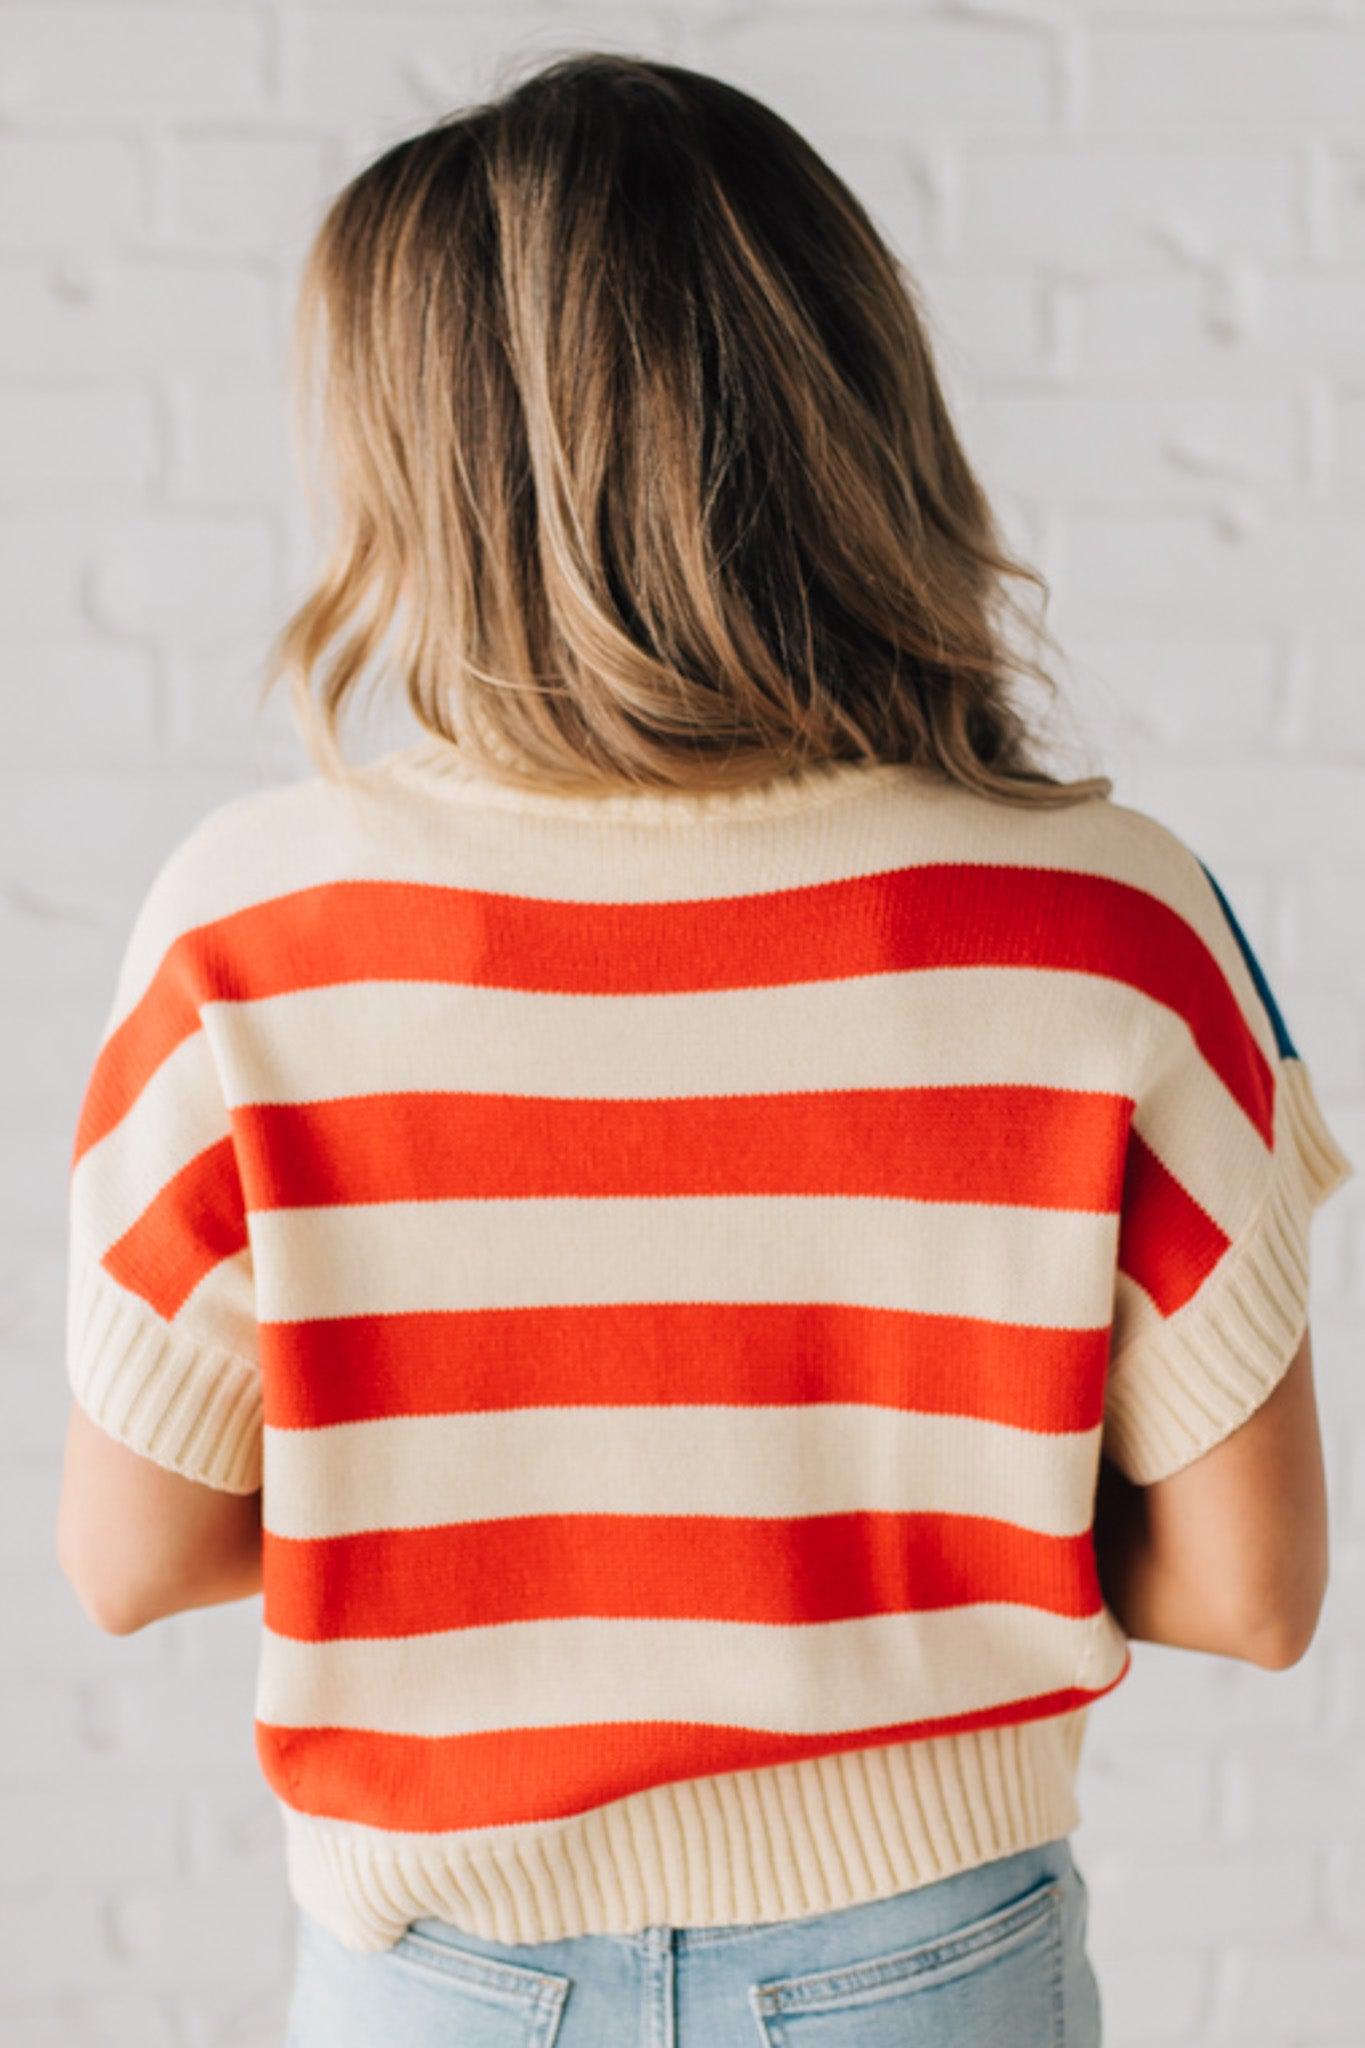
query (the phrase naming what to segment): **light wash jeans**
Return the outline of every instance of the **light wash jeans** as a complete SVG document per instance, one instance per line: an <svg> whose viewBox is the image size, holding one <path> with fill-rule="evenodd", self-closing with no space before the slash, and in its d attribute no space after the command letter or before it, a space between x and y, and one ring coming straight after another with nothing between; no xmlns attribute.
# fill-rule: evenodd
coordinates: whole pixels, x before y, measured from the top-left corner
<svg viewBox="0 0 1365 2048"><path fill-rule="evenodd" d="M349 1949L310 1916L301 1913L286 2048L1097 2048L1102 2036L1099 1988L1086 1950L1087 1892L1066 1836L883 1899L798 1919L704 1927L651 1926L632 1934L591 1934L525 1945L504 1945L431 1918L414 1919L392 1949L364 1954Z"/></svg>

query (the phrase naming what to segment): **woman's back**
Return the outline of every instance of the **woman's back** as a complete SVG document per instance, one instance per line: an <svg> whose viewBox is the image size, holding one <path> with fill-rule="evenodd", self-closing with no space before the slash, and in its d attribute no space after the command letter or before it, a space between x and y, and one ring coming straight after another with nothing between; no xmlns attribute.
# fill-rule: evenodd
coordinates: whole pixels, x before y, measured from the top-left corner
<svg viewBox="0 0 1365 2048"><path fill-rule="evenodd" d="M108 1428L215 1485L264 1488L257 1752L284 1815L296 1898L352 1948L384 1949L427 1914L503 1941L811 1914L921 1884L1069 1833L1086 1709L1129 1671L1128 1638L1101 1595L1091 1534L1100 1452L1142 1484L1187 1465L1264 1400L1302 1327L1301 1253L1312 1209L1349 1171L1224 902L1192 851L1157 821L1102 797L1060 808L999 804L907 764L828 762L751 789L571 796L493 780L431 736L335 786L322 778L241 798L209 816L162 866L133 933L76 1141L72 1377ZM176 1374L154 1373L134 1296L177 1333Z"/></svg>
<svg viewBox="0 0 1365 2048"><path fill-rule="evenodd" d="M1013 625L1012 582L1045 583L1008 550L938 383L917 292L868 212L815 150L773 111L721 79L603 52L553 63L387 147L330 201L304 264L296 337L305 419L318 399L330 507L328 553L270 651L266 687L288 675L319 777L224 806L155 877L134 931L81 1114L73 1162L69 1370L87 1422L65 1517L73 1576L116 1627L260 1588L257 1751L285 1823L291 1889L304 1912L292 2042L680 2039L1048 2045L1099 2031L1083 1928L1075 1770L1089 1708L1130 1669L1094 1525L1102 1453L1136 1491L1184 1472L1286 1381L1306 1321L1310 1218L1350 1168L1218 887L1193 852L1099 776L1063 780L1013 691L1020 677L1053 685ZM353 776L337 744L344 712L376 670L425 736ZM1255 1656L1280 1656L1302 1633L1317 1566L1257 1622ZM1124 1545L1118 1609L1147 1621L1164 1611L1149 1548ZM1182 1615L1180 1641L1251 1646L1241 1602L1214 1588L1218 1626ZM1188 1530L1195 1478L1154 1519Z"/></svg>

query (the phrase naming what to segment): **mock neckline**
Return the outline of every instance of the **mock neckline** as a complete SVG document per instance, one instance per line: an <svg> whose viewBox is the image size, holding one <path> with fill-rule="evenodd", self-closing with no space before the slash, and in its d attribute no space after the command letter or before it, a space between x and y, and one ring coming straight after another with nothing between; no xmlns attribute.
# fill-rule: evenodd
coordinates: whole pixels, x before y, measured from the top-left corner
<svg viewBox="0 0 1365 2048"><path fill-rule="evenodd" d="M614 789L597 793L561 791L502 780L476 767L452 744L433 734L389 753L375 764L376 769L442 797L530 815L639 823L682 823L772 817L800 809L817 808L840 797L886 785L916 771L913 764L898 761L826 760L804 763L755 785L686 790Z"/></svg>

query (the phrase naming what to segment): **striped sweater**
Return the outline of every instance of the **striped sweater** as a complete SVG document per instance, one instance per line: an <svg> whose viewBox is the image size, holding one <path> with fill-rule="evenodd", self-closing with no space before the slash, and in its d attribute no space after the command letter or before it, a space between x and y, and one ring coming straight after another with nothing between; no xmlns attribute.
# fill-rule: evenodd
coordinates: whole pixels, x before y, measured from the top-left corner
<svg viewBox="0 0 1365 2048"><path fill-rule="evenodd" d="M147 1458L218 1489L262 1490L263 1598L254 1733L297 1901L356 1950L383 1950L426 1914L502 1941L806 1915L912 1887L1071 1831L1085 1715L1130 1670L1130 1643L1101 1595L1091 1534L1100 1449L1140 1484L1173 1473L1230 1433L1273 1389L1305 1327L1310 1215L1351 1172L1245 937L1207 868L1168 827L1106 798L1050 811L993 804L908 764L819 763L755 789L570 796L482 776L428 735L365 766L350 789L318 777L236 797L206 816L161 864L132 928L80 1111L71 1163L68 1378L91 1418Z"/></svg>

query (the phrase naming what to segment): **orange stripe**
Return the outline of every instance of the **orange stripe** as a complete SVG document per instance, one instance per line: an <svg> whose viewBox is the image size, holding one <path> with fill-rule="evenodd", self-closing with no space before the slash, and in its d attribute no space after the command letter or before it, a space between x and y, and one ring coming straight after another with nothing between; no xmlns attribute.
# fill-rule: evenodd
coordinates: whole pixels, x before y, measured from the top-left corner
<svg viewBox="0 0 1365 2048"><path fill-rule="evenodd" d="M247 1247L248 1237L240 1183L231 1138L225 1138L206 1148L168 1181L129 1229L108 1248L100 1262L116 1281L146 1301L163 1319L172 1319L192 1291L213 1267Z"/></svg>
<svg viewBox="0 0 1365 2048"><path fill-rule="evenodd" d="M87 1151L122 1120L160 1064L199 1027L198 1002L203 993L198 966L200 947L197 933L190 933L177 940L166 953L143 997L102 1044L96 1056L79 1112L70 1163L73 1171Z"/></svg>
<svg viewBox="0 0 1365 2048"><path fill-rule="evenodd" d="M558 1405L795 1404L816 1400L878 1403L889 1407L960 1414L1039 1431L1086 1430L1101 1421L1109 1326L1072 1330L825 1302L720 1303L679 1301L426 1311L260 1324L264 1423L271 1428L304 1428L386 1417Z"/></svg>
<svg viewBox="0 0 1365 2048"><path fill-rule="evenodd" d="M610 1722L437 1737L421 1737L325 1727L284 1727L256 1719L253 1730L262 1773L280 1799L300 1812L410 1832L438 1833L452 1830L541 1822L575 1815L662 1783L777 1765L817 1756L1045 1718L1087 1705L1117 1687L1132 1666L1131 1647L1117 1676L1100 1688L1070 1687L961 1714L859 1730L793 1735L726 1725Z"/></svg>
<svg viewBox="0 0 1365 2048"><path fill-rule="evenodd" d="M263 1532L264 1620L275 1633L307 1641L418 1635L442 1630L585 1615L620 1618L697 1619L779 1625L928 1610L1000 1600L1073 1617L1092 1614L1101 1600L1090 1533L1054 1537L988 1514L864 1511L787 1517L594 1513L528 1515L301 1540Z"/></svg>
<svg viewBox="0 0 1365 2048"><path fill-rule="evenodd" d="M847 1089L623 1100L442 1092L390 1093L248 1107L232 1115L243 1181L251 1209L464 1198L791 1194L842 1195L1006 1204L1114 1213L1118 1209L1131 1101L1123 1096L1039 1086L985 1085Z"/></svg>
<svg viewBox="0 0 1365 2048"><path fill-rule="evenodd" d="M410 882L336 881L280 895L184 933L171 945L150 986L102 1050L77 1134L73 1163L124 1115L146 1081L193 1024L195 1006L207 1000L254 1000L295 990L363 980L427 981L581 993L659 993L789 984L919 968L990 965L1085 971L1127 982L1184 1017L1205 1057L1270 1143L1274 1076L1214 955L1188 922L1151 892L1090 873L981 862L924 864L794 888L721 897L633 903L561 901Z"/></svg>
<svg viewBox="0 0 1365 2048"><path fill-rule="evenodd" d="M1195 1294L1227 1250L1231 1240L1135 1130L1130 1135L1118 1253L1118 1268L1143 1287L1163 1315L1169 1316Z"/></svg>

